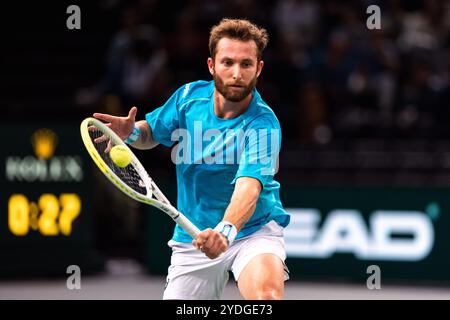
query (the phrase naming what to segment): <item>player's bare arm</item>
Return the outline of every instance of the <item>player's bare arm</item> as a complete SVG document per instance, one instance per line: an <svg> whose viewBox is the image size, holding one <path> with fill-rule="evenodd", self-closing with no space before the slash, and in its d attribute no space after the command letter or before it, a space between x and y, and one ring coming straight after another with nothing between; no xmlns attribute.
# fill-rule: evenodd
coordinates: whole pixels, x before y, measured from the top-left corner
<svg viewBox="0 0 450 320"><path fill-rule="evenodd" d="M250 218L255 211L256 205L261 189L261 183L257 179L249 177L242 177L236 180L235 188L229 205L225 213L223 220L233 223L238 232ZM200 233L193 242L193 245L197 248L202 250L209 258L213 259L217 257L228 249L228 240L223 234L218 231L208 228Z"/></svg>
<svg viewBox="0 0 450 320"><path fill-rule="evenodd" d="M139 136L137 140L131 144L134 148L139 149L150 149L160 144L154 140L152 134L151 129L146 120L142 120L137 122L135 120L137 109L136 107L132 107L129 112L129 114L125 117L114 116L112 115L100 113L94 113L93 116L98 119L104 121L108 127L112 129L123 141L132 133L135 126L139 129Z"/></svg>
<svg viewBox="0 0 450 320"><path fill-rule="evenodd" d="M229 205L225 213L223 220L228 221L234 224L238 231L243 227L246 222L250 219L254 212L256 208L256 203L259 197L262 187L260 181L254 178L248 177L241 177L236 180L235 188Z"/></svg>

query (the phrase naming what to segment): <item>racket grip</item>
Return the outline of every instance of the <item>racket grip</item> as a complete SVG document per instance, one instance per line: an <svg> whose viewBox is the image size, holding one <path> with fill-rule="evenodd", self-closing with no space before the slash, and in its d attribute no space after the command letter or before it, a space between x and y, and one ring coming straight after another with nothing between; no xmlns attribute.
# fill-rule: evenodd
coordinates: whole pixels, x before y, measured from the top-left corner
<svg viewBox="0 0 450 320"><path fill-rule="evenodd" d="M181 213L179 211L179 215L175 218L173 218L174 221L188 233L194 240L201 231L198 227L197 227L188 219Z"/></svg>

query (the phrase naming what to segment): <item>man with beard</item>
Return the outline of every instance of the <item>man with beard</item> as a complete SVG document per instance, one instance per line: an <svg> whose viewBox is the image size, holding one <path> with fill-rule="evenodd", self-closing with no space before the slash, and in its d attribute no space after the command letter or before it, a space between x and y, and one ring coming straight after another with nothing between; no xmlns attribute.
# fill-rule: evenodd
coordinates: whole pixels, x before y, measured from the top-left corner
<svg viewBox="0 0 450 320"><path fill-rule="evenodd" d="M178 141L175 151L178 193L177 208L202 231L195 239L177 225L169 245L172 249L171 263L168 273L164 299L219 299L229 276L228 271L232 272L242 295L245 299L282 299L284 294L284 281L288 279L288 272L284 262L286 257L282 230L289 224L289 216L283 208L279 196L280 185L274 179L281 140L280 125L274 113L262 99L255 86L263 67L262 53L268 42L268 32L246 20L224 19L211 29L209 44L210 56L206 62L214 81L196 81L180 87L164 105L147 114L145 120L134 122L137 110L134 106L126 118L95 113L94 117L107 121L112 129L129 144L138 149L151 149L160 143L169 147Z"/></svg>

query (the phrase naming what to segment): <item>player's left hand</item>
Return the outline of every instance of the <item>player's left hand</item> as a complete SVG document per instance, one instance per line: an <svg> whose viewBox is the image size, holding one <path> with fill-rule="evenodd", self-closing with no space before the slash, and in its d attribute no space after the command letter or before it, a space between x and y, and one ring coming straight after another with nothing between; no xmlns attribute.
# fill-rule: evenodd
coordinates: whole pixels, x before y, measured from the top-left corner
<svg viewBox="0 0 450 320"><path fill-rule="evenodd" d="M228 239L221 233L210 228L204 230L193 240L192 244L198 249L205 253L205 255L211 259L214 259L224 252L228 249Z"/></svg>

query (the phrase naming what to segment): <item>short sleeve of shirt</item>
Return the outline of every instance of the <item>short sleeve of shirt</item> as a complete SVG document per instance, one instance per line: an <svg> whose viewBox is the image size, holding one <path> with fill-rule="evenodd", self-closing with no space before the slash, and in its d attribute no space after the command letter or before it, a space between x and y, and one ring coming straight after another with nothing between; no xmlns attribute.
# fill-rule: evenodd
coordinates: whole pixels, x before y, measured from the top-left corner
<svg viewBox="0 0 450 320"><path fill-rule="evenodd" d="M264 188L268 182L272 181L277 169L278 159L281 143L281 130L277 120L270 117L265 117L261 119L255 119L254 123L244 132L243 149L239 161L239 167L235 177L232 182L233 185L237 179L241 177L252 177L259 180Z"/></svg>
<svg viewBox="0 0 450 320"><path fill-rule="evenodd" d="M151 129L154 140L170 148L175 142L171 138L174 131L179 128L179 106L184 86L176 91L165 103L164 105L154 110L146 115L146 119Z"/></svg>

